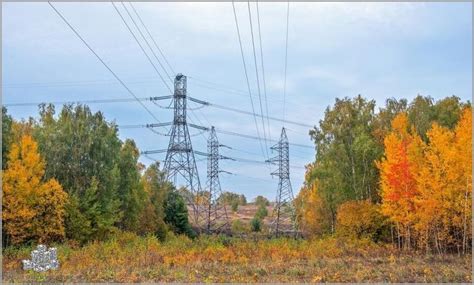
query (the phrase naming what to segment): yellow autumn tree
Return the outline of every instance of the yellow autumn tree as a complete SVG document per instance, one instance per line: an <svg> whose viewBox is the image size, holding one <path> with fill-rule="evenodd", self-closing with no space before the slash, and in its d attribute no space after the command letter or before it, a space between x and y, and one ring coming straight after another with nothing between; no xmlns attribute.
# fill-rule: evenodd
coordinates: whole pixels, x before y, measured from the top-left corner
<svg viewBox="0 0 474 285"><path fill-rule="evenodd" d="M433 247L439 252L443 252L451 248L465 252L468 242L471 238L470 231L471 207L472 185L472 157L471 150L472 132L471 127L472 117L470 108L465 108L456 128L452 131L435 123L427 133L429 142L424 153L423 166L420 171L417 179L420 195L416 202L417 204L419 221L416 228L422 233L420 240L428 251Z"/></svg>
<svg viewBox="0 0 474 285"><path fill-rule="evenodd" d="M462 216L460 220L462 231L462 249L464 254L468 249L472 239L472 111L471 107L467 107L463 111L454 131L455 133L454 143L455 149L455 160L457 161L458 173L460 174L458 183L459 187L458 191L459 201L457 208L461 209Z"/></svg>
<svg viewBox="0 0 474 285"><path fill-rule="evenodd" d="M11 244L19 244L31 240L35 240L39 242L47 242L60 239L64 237L64 207L67 197L60 184L53 178L43 183L43 178L45 165L38 151L37 144L30 135L23 135L18 143L13 143L8 158L8 167L3 174L3 183L2 187L3 195L2 204L3 208L2 215L3 227Z"/></svg>
<svg viewBox="0 0 474 285"><path fill-rule="evenodd" d="M327 216L324 203L320 196L317 185L318 181L310 178L313 165L309 165L306 174L305 185L303 186L295 199L296 214L298 226L303 233L308 236L321 235L326 231L326 227L329 227L329 222L331 218Z"/></svg>
<svg viewBox="0 0 474 285"><path fill-rule="evenodd" d="M416 229L420 233L419 240L421 244L429 251L433 241L436 248L440 251L446 244L451 242L450 228L453 222L450 218L455 218L452 214L456 207L454 203L458 199L453 196L458 181L455 164L453 143L454 139L454 133L448 129L440 126L435 123L427 133L429 142L425 150L423 161L423 165L419 170L417 177L419 196L416 200L418 220L416 224Z"/></svg>
<svg viewBox="0 0 474 285"><path fill-rule="evenodd" d="M408 118L405 113L401 113L392 120L392 131L384 138L384 156L377 164L380 171L380 178L382 205L381 210L384 215L388 216L391 221L395 224L399 239L399 246L410 247L414 236L413 227L417 220L415 199L419 196L416 178L422 163L424 145L421 139L412 128L408 125Z"/></svg>

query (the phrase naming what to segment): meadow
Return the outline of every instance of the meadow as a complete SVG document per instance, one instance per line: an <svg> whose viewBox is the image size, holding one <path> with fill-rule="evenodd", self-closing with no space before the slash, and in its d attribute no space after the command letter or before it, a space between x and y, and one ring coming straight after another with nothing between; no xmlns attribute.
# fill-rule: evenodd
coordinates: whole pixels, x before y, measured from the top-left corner
<svg viewBox="0 0 474 285"><path fill-rule="evenodd" d="M10 282L250 282L463 282L472 283L471 262L471 255L432 255L419 252L403 252L387 244L377 244L367 240L351 240L329 237L309 240L286 238L269 239L257 234L245 240L237 237L213 236L201 236L193 240L183 236L169 235L163 243L153 236L140 237L132 233L120 233L108 241L100 242L93 242L81 247L71 241L58 245L59 270L40 273L21 270L21 260L29 258L31 247L5 248L3 254L3 282Z"/></svg>

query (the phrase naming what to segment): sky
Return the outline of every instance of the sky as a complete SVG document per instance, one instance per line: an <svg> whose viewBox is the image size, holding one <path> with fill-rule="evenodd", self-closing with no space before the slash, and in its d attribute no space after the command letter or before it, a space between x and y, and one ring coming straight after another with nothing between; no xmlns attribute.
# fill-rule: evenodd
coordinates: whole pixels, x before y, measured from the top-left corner
<svg viewBox="0 0 474 285"><path fill-rule="evenodd" d="M335 102L336 98L361 96L376 100L378 108L390 97L412 99L418 94L433 96L434 100L455 95L466 101L472 98L472 3L290 3L286 96L284 101L285 43L287 3L259 3L259 8L268 110L270 116L285 119L315 126L324 116L324 110ZM34 102L71 101L132 97L71 31L47 3L2 3L2 104ZM135 7L174 71L188 76L188 95L205 101L248 111L253 110L247 88L231 2L221 3L169 3L134 3ZM138 97L161 96L170 94L111 4L105 3L58 3L54 4L90 45ZM250 201L259 194L275 200L279 180L270 176L275 166L222 160L221 169L234 173L220 175L222 190L245 194ZM195 103L189 103L188 120L196 124L257 136L254 117L210 107L199 108ZM153 117L137 102L89 105L93 111L102 111L107 119L121 125L155 123ZM240 2L235 4L255 110L260 113L258 91L247 2ZM259 141L222 134L218 134L219 142L233 148L220 150L223 155L262 161L277 153L261 151ZM290 146L291 180L295 196L304 182L304 166L315 159L315 149ZM133 138L141 151L167 148L169 138L155 134L147 129L120 129L120 139ZM286 123L289 142L312 146L308 128ZM255 3L250 3L262 102L265 111L265 105ZM12 107L7 110L16 119L39 116L37 107ZM207 134L190 129L193 149L206 152ZM161 122L171 121L173 112L148 102L144 102ZM282 122L270 121L267 136L277 141L283 126ZM196 156L201 183L205 187L207 166L205 158ZM148 166L152 161L142 156L139 160ZM165 154L155 154L154 159L164 160ZM118 9L126 16L123 7L117 2ZM258 119L259 129L262 134L262 122Z"/></svg>

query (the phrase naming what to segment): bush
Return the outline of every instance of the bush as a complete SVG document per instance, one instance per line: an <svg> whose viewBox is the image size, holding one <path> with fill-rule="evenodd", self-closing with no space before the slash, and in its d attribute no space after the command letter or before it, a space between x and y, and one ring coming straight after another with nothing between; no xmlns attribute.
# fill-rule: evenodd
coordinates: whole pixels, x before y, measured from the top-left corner
<svg viewBox="0 0 474 285"><path fill-rule="evenodd" d="M359 239L364 238L368 238L374 241L380 241L386 234L387 230L385 217L379 211L380 206L372 203L366 199L365 201L352 201L346 202L340 205L337 212L337 216L336 233L340 236L355 238Z"/></svg>
<svg viewBox="0 0 474 285"><path fill-rule="evenodd" d="M233 212L237 212L239 204L238 201L232 201L231 206L231 208Z"/></svg>
<svg viewBox="0 0 474 285"><path fill-rule="evenodd" d="M261 231L262 223L260 219L256 217L254 217L251 221L251 230L254 232L259 232Z"/></svg>
<svg viewBox="0 0 474 285"><path fill-rule="evenodd" d="M256 212L255 217L259 218L257 219L262 219L266 217L268 215L268 211L265 205L260 205Z"/></svg>
<svg viewBox="0 0 474 285"><path fill-rule="evenodd" d="M235 220L232 222L231 229L232 233L236 233L238 234L245 233L249 231L248 226L240 220Z"/></svg>

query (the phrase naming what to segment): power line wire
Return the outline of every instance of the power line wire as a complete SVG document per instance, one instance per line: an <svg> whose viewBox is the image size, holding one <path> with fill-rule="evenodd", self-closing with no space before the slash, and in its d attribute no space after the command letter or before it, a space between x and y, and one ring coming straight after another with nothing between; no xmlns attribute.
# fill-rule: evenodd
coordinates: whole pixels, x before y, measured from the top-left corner
<svg viewBox="0 0 474 285"><path fill-rule="evenodd" d="M118 103L129 102L138 100L143 101L150 101L156 104L158 107L166 109L173 109L169 106L162 106L156 103L157 100L170 99L172 95L165 95L167 96L145 97L133 99L126 98L106 99L88 100L66 101L38 102L12 103L7 103L3 106L9 107L32 106L37 106L41 104L51 104L55 105L62 104L93 104ZM247 111L234 108L201 100L188 96L188 99L193 102L200 104L203 106L208 106L220 109L234 112L247 115L254 116L262 117L266 119L271 120L282 122L303 127L313 128L314 126L300 122L293 121L287 120L283 120L279 118L268 116L264 116ZM206 120L209 126L213 125L202 112L200 112L205 120ZM287 129L297 133L307 135L307 133L303 133L292 129ZM189 111L195 111L201 108L188 108Z"/></svg>
<svg viewBox="0 0 474 285"><path fill-rule="evenodd" d="M41 104L65 105L72 104L94 104L99 103L97 104L110 103L120 103L138 101L136 100L143 101L153 101L159 100L160 97L139 97L135 98L124 98L102 99L88 100L66 101L62 101L40 102L36 102L14 103L8 103L2 104L7 107L31 106L37 106ZM167 97L166 95L162 97Z"/></svg>
<svg viewBox="0 0 474 285"><path fill-rule="evenodd" d="M138 39L126 21L122 14L117 7L114 2L111 2L117 13L133 37L148 60L162 81L170 92L170 93L174 93L173 92L166 81L161 74L147 53Z"/></svg>
<svg viewBox="0 0 474 285"><path fill-rule="evenodd" d="M299 122L280 119L275 117L265 116L264 116L247 111L234 108L221 105L193 98L194 97L188 97L189 100L194 102L213 107L221 109L235 112L243 114L261 117L270 120L270 119L276 121L285 122L291 124L300 126L305 127L313 128L314 126L307 124Z"/></svg>
<svg viewBox="0 0 474 285"><path fill-rule="evenodd" d="M265 145L265 149L267 153L267 158L268 156L268 148L266 134L265 119L264 121L263 114L264 114L263 109L261 95L260 82L258 70L258 69L255 46L253 28L252 17L250 5L250 1L247 2L250 27L252 44L253 52L254 64L256 76L257 84L258 96L259 100L260 112L262 116L261 118Z"/></svg>
<svg viewBox="0 0 474 285"><path fill-rule="evenodd" d="M171 83L173 83L173 79L172 78L168 73L166 69L161 62L151 46L139 27L134 19L128 9L122 1L121 3L122 5L128 15L132 21L135 27L136 28L146 44L152 53L154 57L169 79Z"/></svg>
<svg viewBox="0 0 474 285"><path fill-rule="evenodd" d="M262 78L263 82L264 96L266 111L267 120L268 132L269 138L271 138L271 131L270 122L268 116L268 104L266 88L265 70L264 65L263 47L261 34L261 30L260 17L258 0L256 2L256 6L258 25L259 44L260 46L261 63L262 71Z"/></svg>
<svg viewBox="0 0 474 285"><path fill-rule="evenodd" d="M145 30L151 39L157 49L163 58L168 67L171 71L174 76L176 74L174 70L170 64L169 63L166 57L162 51L162 50L156 42L154 38L147 27L143 21L141 17L137 11L131 1L129 4L132 8L137 16L139 20L145 29Z"/></svg>
<svg viewBox="0 0 474 285"><path fill-rule="evenodd" d="M52 3L48 1L48 3L51 7L64 22L84 44L96 57L106 68L120 83L136 100L159 124L161 122L160 121L146 106L143 102L138 99L138 98L118 76L104 61L94 50L77 31L67 20L56 8Z"/></svg>
<svg viewBox="0 0 474 285"><path fill-rule="evenodd" d="M289 31L288 33L289 27L289 16L290 6L290 2L287 2L287 13L286 32L286 36L285 55L285 59L284 78L284 91L283 110L283 121L285 118L286 98L287 78L287 67L288 47L288 37Z"/></svg>
<svg viewBox="0 0 474 285"><path fill-rule="evenodd" d="M252 111L255 114L255 110L253 102L252 96L247 69L243 50L239 27L236 13L234 1L232 1L232 4L234 16L236 27L239 43L241 54L244 70L247 85L251 103ZM263 149L263 144L262 144L259 130L256 116L254 116L254 120L258 137L262 153L265 158L265 152Z"/></svg>

